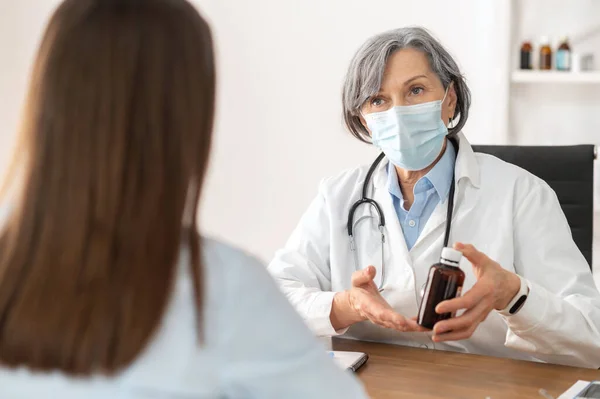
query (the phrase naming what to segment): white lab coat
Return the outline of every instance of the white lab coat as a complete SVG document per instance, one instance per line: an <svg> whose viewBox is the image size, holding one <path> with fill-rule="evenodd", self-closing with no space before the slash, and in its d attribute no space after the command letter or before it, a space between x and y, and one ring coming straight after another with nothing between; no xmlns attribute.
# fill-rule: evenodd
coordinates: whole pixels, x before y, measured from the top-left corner
<svg viewBox="0 0 600 399"><path fill-rule="evenodd" d="M268 268L288 298L318 336L336 336L413 346L531 360L594 368L600 367L600 296L587 263L574 242L567 222L554 192L545 182L520 168L489 155L475 154L464 136L459 134L460 146L455 168L456 192L450 242L470 243L509 270L525 278L531 288L528 300L517 315L505 316L494 310L468 340L433 344L430 333L403 333L379 327L369 322L358 323L343 331L334 331L329 319L334 293L349 289L355 266L346 226L350 206L359 199L369 165L349 170L322 182L318 193L283 249L278 251ZM386 219L384 253L385 275L383 296L397 312L407 317L417 316L421 288L425 283L429 267L438 261L443 245L447 200L437 206L412 249L408 250L387 186L387 162L383 161L374 173L369 195L380 204ZM360 206L355 215L355 233L360 269L373 264L377 269L376 285L381 282L381 243L376 214L372 207ZM460 265L466 276L463 293L476 283L471 264L464 258Z"/></svg>

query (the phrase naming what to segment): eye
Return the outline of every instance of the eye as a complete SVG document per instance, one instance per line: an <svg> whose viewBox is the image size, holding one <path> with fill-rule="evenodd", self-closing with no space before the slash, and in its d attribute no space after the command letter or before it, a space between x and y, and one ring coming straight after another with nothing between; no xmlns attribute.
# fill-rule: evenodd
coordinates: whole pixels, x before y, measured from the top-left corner
<svg viewBox="0 0 600 399"><path fill-rule="evenodd" d="M410 89L410 94L413 95L421 95L424 90L424 88L419 86L415 86Z"/></svg>
<svg viewBox="0 0 600 399"><path fill-rule="evenodd" d="M377 107L383 105L383 99L379 97L375 97L370 100L370 105L373 106Z"/></svg>

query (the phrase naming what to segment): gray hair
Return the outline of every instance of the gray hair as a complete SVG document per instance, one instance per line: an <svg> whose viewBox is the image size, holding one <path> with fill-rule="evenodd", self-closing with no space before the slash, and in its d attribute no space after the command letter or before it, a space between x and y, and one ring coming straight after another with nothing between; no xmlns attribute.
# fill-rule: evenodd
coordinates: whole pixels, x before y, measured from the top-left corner
<svg viewBox="0 0 600 399"><path fill-rule="evenodd" d="M411 48L421 51L427 56L431 69L439 78L445 90L453 82L457 97L457 106L451 120L454 126L449 129L449 135L453 136L461 130L467 121L471 100L471 93L457 64L449 53L426 29L419 27L406 27L385 32L370 38L357 52L351 62L345 79L342 98L344 121L353 136L364 142L370 143L370 136L360 119L360 110L366 100L379 92L387 62L390 56L400 49Z"/></svg>

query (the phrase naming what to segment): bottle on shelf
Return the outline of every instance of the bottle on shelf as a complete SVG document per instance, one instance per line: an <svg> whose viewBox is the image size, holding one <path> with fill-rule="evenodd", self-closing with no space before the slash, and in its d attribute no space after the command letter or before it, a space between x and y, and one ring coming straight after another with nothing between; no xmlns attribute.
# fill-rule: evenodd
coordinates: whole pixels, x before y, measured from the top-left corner
<svg viewBox="0 0 600 399"><path fill-rule="evenodd" d="M542 36L540 39L540 49L539 70L552 70L552 51L548 37Z"/></svg>
<svg viewBox="0 0 600 399"><path fill-rule="evenodd" d="M530 42L528 41L524 41L520 49L520 69L525 70L531 70L532 68L532 58L533 48Z"/></svg>
<svg viewBox="0 0 600 399"><path fill-rule="evenodd" d="M571 68L571 49L567 37L561 38L561 42L556 52L556 56L555 65L557 70L562 71L569 71Z"/></svg>

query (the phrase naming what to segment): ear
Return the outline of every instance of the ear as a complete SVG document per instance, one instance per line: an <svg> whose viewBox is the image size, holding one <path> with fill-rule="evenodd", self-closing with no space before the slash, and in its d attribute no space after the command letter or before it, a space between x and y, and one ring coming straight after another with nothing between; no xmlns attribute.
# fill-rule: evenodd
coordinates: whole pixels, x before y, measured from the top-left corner
<svg viewBox="0 0 600 399"><path fill-rule="evenodd" d="M452 81L449 86L448 89L447 97L446 101L448 109L448 113L450 116L450 118L453 118L455 114L456 110L457 102L457 96L455 88L454 81Z"/></svg>

